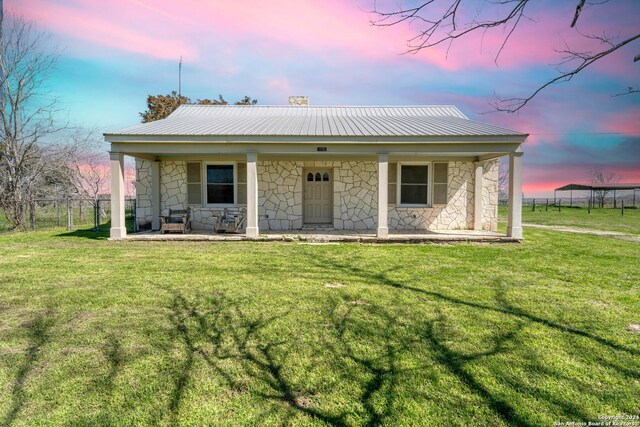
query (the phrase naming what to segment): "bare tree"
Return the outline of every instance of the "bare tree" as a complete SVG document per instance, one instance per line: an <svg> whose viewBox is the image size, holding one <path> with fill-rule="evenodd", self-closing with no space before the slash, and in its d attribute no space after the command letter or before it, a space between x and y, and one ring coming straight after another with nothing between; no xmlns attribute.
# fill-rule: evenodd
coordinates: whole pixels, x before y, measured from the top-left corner
<svg viewBox="0 0 640 427"><path fill-rule="evenodd" d="M601 168L593 168L588 172L590 183L594 185L603 184L609 184L619 182L620 176L611 171L608 171ZM598 203L600 207L604 207L605 200L608 195L611 191L607 189L599 189L594 191L594 196Z"/></svg>
<svg viewBox="0 0 640 427"><path fill-rule="evenodd" d="M59 112L56 99L50 96L46 89L46 81L56 61L56 54L46 48L47 36L35 31L30 24L18 18L0 15L0 206L15 229L23 226L26 206L33 204L35 199L51 192L69 187L71 174L66 165L75 148L53 140L53 134L65 127L56 125L55 115Z"/></svg>
<svg viewBox="0 0 640 427"><path fill-rule="evenodd" d="M390 10L380 10L374 0L372 25L386 27L407 23L418 29L416 35L408 41L407 53L417 53L422 50L441 45L449 45L457 40L475 34L482 34L495 28L503 28L504 34L495 58L496 64L507 43L522 21L529 19L524 13L531 0L484 0L479 7L477 1L467 3L463 0L423 1L414 6L406 7L399 6ZM609 0L577 0L577 6L570 24L567 16L567 24L581 36L600 45L597 51L581 52L568 46L557 53L561 55L560 61L556 66L557 76L546 81L526 96L505 98L497 97L498 101L493 103L495 110L513 113L521 109L542 91L555 84L568 81L585 69L623 47L633 43L637 46L640 39L640 33L631 34L621 38L610 36L604 31L600 34L583 34L577 27L579 17L587 7L605 4ZM639 93L637 87L628 86L627 90L613 96ZM632 61L640 61L640 55L636 55Z"/></svg>
<svg viewBox="0 0 640 427"><path fill-rule="evenodd" d="M72 144L77 150L75 158L71 159L70 168L73 169L73 181L75 192L84 198L89 198L94 206L97 206L100 196L110 191L110 176L107 151L103 141L92 131L77 130L72 137Z"/></svg>

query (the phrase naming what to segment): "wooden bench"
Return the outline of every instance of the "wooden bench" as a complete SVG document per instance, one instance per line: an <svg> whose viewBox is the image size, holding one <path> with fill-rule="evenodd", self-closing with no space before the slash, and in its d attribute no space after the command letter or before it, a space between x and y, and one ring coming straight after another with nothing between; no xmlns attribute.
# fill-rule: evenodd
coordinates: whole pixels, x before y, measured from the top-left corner
<svg viewBox="0 0 640 427"><path fill-rule="evenodd" d="M190 220L191 209L187 208L186 210L177 210L169 209L169 216L160 216L160 231L162 235L169 231L174 231L184 233L191 231Z"/></svg>

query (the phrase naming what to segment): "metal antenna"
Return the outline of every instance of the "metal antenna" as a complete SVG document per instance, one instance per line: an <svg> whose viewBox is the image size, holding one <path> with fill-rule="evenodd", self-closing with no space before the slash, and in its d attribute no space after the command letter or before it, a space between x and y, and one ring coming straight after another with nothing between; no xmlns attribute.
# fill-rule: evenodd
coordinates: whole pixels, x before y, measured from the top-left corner
<svg viewBox="0 0 640 427"><path fill-rule="evenodd" d="M180 99L181 96L181 76L182 60L182 56L180 56L179 67L179 89L178 93Z"/></svg>

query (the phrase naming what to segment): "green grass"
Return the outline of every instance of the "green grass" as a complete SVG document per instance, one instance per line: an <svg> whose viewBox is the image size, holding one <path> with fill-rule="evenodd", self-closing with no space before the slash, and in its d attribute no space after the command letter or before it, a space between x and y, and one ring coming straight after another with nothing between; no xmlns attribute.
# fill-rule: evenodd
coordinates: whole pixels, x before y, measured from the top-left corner
<svg viewBox="0 0 640 427"><path fill-rule="evenodd" d="M492 425L551 425L556 421L589 421L603 415L640 414L640 336L624 330L629 323L640 323L640 253L638 244L596 236L525 229L525 243L484 245L319 245L264 243L110 242L90 232L46 231L0 235L0 425ZM345 284L332 289L325 284Z"/></svg>
<svg viewBox="0 0 640 427"><path fill-rule="evenodd" d="M563 207L560 212L555 208L549 207L548 211L545 211L545 205L536 207L535 213L530 206L523 206L522 217L523 223L565 226L610 231L614 231L632 234L640 234L640 209L626 209L623 216L620 209L602 208L593 209L589 215L587 207L581 207L573 208ZM505 206L500 206L499 211L501 219L506 221L507 209Z"/></svg>

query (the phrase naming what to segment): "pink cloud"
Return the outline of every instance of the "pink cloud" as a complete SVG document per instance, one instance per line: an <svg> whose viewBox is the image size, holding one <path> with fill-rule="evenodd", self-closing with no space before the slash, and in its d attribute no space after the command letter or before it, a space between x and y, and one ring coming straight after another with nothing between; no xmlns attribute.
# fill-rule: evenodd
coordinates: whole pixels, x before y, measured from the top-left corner
<svg viewBox="0 0 640 427"><path fill-rule="evenodd" d="M93 45L106 47L163 59L174 59L182 54L188 58L195 59L198 55L197 50L191 45L185 42L176 41L170 34L159 35L150 34L146 31L141 31L134 26L129 26L113 23L122 21L111 10L96 10L93 3L89 2L73 7L43 0L25 0L20 3L19 7L11 6L10 11L22 16L26 19L34 22L43 29L75 38ZM100 5L106 4L102 1ZM121 12L127 10L123 8Z"/></svg>
<svg viewBox="0 0 640 427"><path fill-rule="evenodd" d="M527 197L545 197L553 194L554 189L570 183L587 183L589 171L597 167L612 171L621 177L621 182L631 182L636 183L640 182L640 169L637 168L627 163L610 163L605 165L594 163L592 164L563 164L562 166L556 165L525 165L523 176L523 191Z"/></svg>
<svg viewBox="0 0 640 427"><path fill-rule="evenodd" d="M640 108L632 108L621 112L616 112L602 119L600 123L600 129L604 132L620 133L634 135L640 135Z"/></svg>
<svg viewBox="0 0 640 427"><path fill-rule="evenodd" d="M407 49L406 42L416 34L417 28L406 25L383 28L372 27L369 22L372 17L366 11L373 6L369 0L359 0L355 3L338 0L313 1L283 0L269 2L258 0L221 2L158 0L113 0L108 2L96 0L70 0L66 3L54 0L24 0L9 7L47 29L91 44L164 59L174 59L181 55L193 60L211 48L211 55L228 50L256 49L259 54L275 57L300 53L320 55L334 61L359 59L382 61L416 61L431 64L445 70L457 70L471 68L495 68L494 59L504 36L502 28L455 41L447 58L446 46L423 50L416 55L400 56ZM523 20L498 61L501 68L515 68L538 64L558 63L559 55L553 50L563 48L562 41L582 50L593 45L567 26L574 6L562 5L550 11L548 6L528 12L534 21ZM616 27L622 33L634 25L625 15L634 15L622 9L602 6L602 10L614 14L610 18L621 24ZM596 15L590 10L581 23L587 32L598 32ZM617 60L601 67L610 71L629 70Z"/></svg>

